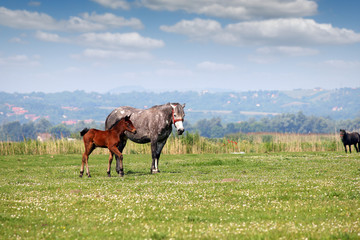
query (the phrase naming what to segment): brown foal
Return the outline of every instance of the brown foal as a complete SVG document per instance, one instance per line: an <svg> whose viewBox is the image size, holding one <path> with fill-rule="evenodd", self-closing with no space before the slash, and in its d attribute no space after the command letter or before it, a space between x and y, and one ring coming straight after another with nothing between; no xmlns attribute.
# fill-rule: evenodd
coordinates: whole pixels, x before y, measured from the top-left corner
<svg viewBox="0 0 360 240"><path fill-rule="evenodd" d="M85 128L80 133L83 138L84 143L85 147L85 151L82 157L82 163L80 173L80 177L82 177L84 172L84 164L86 164L86 169L88 177L91 177L89 172L88 161L89 156L96 147L108 148L110 152L109 159L109 163L107 172L109 177L111 176L110 172L110 168L113 158L113 156L115 153L120 160L120 175L122 176L124 175L123 166L123 157L121 152L119 151L118 146L121 140L121 138L125 138L124 132L127 131L134 133L136 133L136 129L130 120L130 116L127 116L114 123L112 127L105 131L95 129L91 129Z"/></svg>

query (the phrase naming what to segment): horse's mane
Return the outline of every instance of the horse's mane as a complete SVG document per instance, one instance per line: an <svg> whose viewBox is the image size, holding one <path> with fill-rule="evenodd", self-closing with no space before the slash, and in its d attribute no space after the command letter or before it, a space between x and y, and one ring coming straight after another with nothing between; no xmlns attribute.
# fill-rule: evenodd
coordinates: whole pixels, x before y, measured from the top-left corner
<svg viewBox="0 0 360 240"><path fill-rule="evenodd" d="M172 104L173 105L181 105L178 103L172 103L168 102L168 103L160 105L155 105L149 108L150 109L154 109L158 108L159 109L163 109L168 107Z"/></svg>
<svg viewBox="0 0 360 240"><path fill-rule="evenodd" d="M120 119L115 122L109 129L109 130L113 128L114 126L118 124L118 122L122 121L122 120L126 118L124 117Z"/></svg>

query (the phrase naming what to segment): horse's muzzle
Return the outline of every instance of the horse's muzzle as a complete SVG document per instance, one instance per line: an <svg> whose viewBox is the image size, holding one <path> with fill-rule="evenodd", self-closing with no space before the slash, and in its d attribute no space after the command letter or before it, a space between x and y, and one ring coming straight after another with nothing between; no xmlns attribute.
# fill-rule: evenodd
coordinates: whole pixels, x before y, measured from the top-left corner
<svg viewBox="0 0 360 240"><path fill-rule="evenodd" d="M185 130L183 129L177 129L177 131L178 135L182 135Z"/></svg>

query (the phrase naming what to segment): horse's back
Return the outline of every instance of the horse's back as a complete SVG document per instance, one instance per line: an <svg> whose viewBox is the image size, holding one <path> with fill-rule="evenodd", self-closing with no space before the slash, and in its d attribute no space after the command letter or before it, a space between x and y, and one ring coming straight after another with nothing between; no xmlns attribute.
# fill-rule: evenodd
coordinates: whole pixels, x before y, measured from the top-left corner
<svg viewBox="0 0 360 240"><path fill-rule="evenodd" d="M355 132L351 132L353 133L349 133L350 137L350 141L353 143L355 143L359 142L360 138L360 137L359 133Z"/></svg>
<svg viewBox="0 0 360 240"><path fill-rule="evenodd" d="M123 106L115 109L110 113L106 119L105 124L105 129L109 129L116 121L121 119L134 113L142 110L131 107L127 106Z"/></svg>

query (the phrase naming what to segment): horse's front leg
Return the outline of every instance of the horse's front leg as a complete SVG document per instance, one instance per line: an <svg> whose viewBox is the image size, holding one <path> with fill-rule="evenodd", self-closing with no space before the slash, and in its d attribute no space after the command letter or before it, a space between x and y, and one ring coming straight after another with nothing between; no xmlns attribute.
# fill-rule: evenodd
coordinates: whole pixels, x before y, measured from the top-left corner
<svg viewBox="0 0 360 240"><path fill-rule="evenodd" d="M157 141L151 141L151 145L152 159L151 171L149 172L154 173L158 173L158 168L157 164L158 166L157 151L157 143L158 145Z"/></svg>
<svg viewBox="0 0 360 240"><path fill-rule="evenodd" d="M345 144L344 143L344 147L346 154L347 152L347 148Z"/></svg>
<svg viewBox="0 0 360 240"><path fill-rule="evenodd" d="M159 161L161 153L163 148L166 143L167 139L165 139L165 140L161 142L157 142L156 152L155 163L154 161L155 167L155 173L160 173L159 166Z"/></svg>
<svg viewBox="0 0 360 240"><path fill-rule="evenodd" d="M351 154L351 145L349 145L349 151Z"/></svg>
<svg viewBox="0 0 360 240"><path fill-rule="evenodd" d="M112 146L114 147L110 147L109 150L115 154L117 158L116 158L118 162L119 159L119 170L118 172L121 177L125 176L124 175L123 164L123 156L122 154L116 146Z"/></svg>
<svg viewBox="0 0 360 240"><path fill-rule="evenodd" d="M108 177L111 177L111 166L113 159L113 154L110 150L109 152L109 160L108 167L107 171Z"/></svg>

